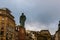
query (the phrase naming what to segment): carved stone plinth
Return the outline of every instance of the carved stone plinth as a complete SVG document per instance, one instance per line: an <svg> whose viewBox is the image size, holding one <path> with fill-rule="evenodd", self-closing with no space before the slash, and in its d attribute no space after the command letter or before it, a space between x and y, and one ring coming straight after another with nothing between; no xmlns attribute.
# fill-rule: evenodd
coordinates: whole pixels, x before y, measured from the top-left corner
<svg viewBox="0 0 60 40"><path fill-rule="evenodd" d="M26 32L25 33L25 28L21 27L19 27L19 34L18 32L19 36L19 40L25 40L25 36Z"/></svg>

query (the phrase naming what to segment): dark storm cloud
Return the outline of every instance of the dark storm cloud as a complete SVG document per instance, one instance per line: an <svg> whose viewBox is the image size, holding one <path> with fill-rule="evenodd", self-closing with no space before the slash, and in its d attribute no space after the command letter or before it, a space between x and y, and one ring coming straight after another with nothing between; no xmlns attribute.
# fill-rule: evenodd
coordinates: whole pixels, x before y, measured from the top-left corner
<svg viewBox="0 0 60 40"><path fill-rule="evenodd" d="M60 13L56 12L56 15L55 12L51 13L47 12L42 13L44 14L37 15L37 19L40 23L41 22L45 24L49 24L54 22L59 19L60 19L59 14L60 16Z"/></svg>
<svg viewBox="0 0 60 40"><path fill-rule="evenodd" d="M50 23L55 21L59 19L60 19L60 11L59 13L60 8L59 1L57 4L56 0L54 1L50 2L52 1L48 2L50 1L44 1L46 2L42 1L44 2L40 4L36 3L39 5L37 5L33 8L32 9L32 15L34 19L31 20L36 21L38 21L43 23L44 24L49 24L47 23L51 24Z"/></svg>

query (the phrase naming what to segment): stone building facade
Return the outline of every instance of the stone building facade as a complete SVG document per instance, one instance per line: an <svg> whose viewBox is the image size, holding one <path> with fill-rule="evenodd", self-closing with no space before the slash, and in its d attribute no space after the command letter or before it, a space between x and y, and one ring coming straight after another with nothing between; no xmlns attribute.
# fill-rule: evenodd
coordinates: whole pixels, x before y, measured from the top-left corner
<svg viewBox="0 0 60 40"><path fill-rule="evenodd" d="M19 25L15 27L15 40L19 40L19 34L18 36L19 29Z"/></svg>
<svg viewBox="0 0 60 40"><path fill-rule="evenodd" d="M1 8L0 11L0 40L15 40L14 36L15 24L14 17L15 16L11 15L11 11L9 9L5 8Z"/></svg>
<svg viewBox="0 0 60 40"><path fill-rule="evenodd" d="M39 39L37 40L51 40L51 35L49 31L47 30L41 30L40 33L37 38Z"/></svg>
<svg viewBox="0 0 60 40"><path fill-rule="evenodd" d="M37 36L36 35L37 32L36 31L32 31L26 30L26 40L37 40Z"/></svg>
<svg viewBox="0 0 60 40"><path fill-rule="evenodd" d="M51 40L51 35L49 31L47 30L35 31L28 31L27 29L26 36L26 40Z"/></svg>

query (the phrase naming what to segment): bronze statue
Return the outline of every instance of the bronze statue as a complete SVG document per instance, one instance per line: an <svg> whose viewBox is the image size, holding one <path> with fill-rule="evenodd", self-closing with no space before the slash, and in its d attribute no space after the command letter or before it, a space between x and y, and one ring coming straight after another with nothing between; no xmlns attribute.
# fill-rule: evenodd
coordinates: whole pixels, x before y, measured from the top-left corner
<svg viewBox="0 0 60 40"><path fill-rule="evenodd" d="M24 27L26 19L26 17L23 12L22 15L20 17L20 25Z"/></svg>

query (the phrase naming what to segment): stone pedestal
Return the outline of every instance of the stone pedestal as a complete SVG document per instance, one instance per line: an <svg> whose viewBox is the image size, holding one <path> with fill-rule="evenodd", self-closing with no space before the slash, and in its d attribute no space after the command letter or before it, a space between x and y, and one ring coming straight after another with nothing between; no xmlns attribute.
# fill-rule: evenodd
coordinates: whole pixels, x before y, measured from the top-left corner
<svg viewBox="0 0 60 40"><path fill-rule="evenodd" d="M25 33L26 34L25 30L26 29L20 26L19 29L19 34L18 32L19 36L19 40L25 40L25 35L26 37Z"/></svg>

